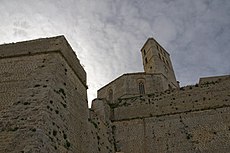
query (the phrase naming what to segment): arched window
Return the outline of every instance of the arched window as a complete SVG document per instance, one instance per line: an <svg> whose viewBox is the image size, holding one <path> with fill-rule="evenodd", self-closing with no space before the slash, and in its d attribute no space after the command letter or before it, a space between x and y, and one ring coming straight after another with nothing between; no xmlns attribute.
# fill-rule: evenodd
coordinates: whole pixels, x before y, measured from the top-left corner
<svg viewBox="0 0 230 153"><path fill-rule="evenodd" d="M141 82L139 82L139 93L141 94L145 94L145 89L144 84L141 80Z"/></svg>
<svg viewBox="0 0 230 153"><path fill-rule="evenodd" d="M109 101L112 101L113 99L113 90L111 89L109 89Z"/></svg>

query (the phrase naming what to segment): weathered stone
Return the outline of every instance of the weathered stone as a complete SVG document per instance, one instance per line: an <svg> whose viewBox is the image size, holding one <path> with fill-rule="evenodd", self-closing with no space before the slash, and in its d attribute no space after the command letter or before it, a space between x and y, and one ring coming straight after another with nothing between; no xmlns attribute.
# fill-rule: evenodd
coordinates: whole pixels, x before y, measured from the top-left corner
<svg viewBox="0 0 230 153"><path fill-rule="evenodd" d="M12 44L0 45L0 153L7 153L83 153L149 153L160 152L192 153L197 152L228 153L230 149L230 76L201 78L199 84L179 88L179 85L176 80L169 55L153 38L149 38L141 50L145 72L124 74L98 91L98 98L93 101L91 110L87 106L87 95L86 74L75 54L63 36L51 38L40 39Z"/></svg>

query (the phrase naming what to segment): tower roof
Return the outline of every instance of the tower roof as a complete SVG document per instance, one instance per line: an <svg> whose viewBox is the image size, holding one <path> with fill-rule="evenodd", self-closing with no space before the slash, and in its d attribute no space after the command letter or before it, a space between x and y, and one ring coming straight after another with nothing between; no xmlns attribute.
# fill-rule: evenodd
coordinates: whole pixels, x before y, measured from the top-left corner
<svg viewBox="0 0 230 153"><path fill-rule="evenodd" d="M144 49L148 42L152 40L153 41L159 46L164 49L165 52L170 56L170 55L163 46L158 43L153 37L149 37L151 38L148 38L146 42L144 44L140 51L142 51Z"/></svg>

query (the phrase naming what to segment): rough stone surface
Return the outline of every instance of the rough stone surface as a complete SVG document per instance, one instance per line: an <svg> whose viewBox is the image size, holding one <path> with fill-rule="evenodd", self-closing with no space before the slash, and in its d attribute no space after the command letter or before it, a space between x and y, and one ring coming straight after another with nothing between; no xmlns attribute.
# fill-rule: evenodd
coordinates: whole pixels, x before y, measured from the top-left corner
<svg viewBox="0 0 230 153"><path fill-rule="evenodd" d="M98 91L98 98L105 98L107 101L114 102L115 99L133 96L138 96L140 95L139 88L139 83L142 82L144 83L145 87L145 94L150 94L155 92L164 91L164 88L162 84L160 83L164 81L164 76L160 74L142 73L131 73L129 74L125 74L121 76L115 80L99 90ZM112 96L109 95L112 94Z"/></svg>
<svg viewBox="0 0 230 153"><path fill-rule="evenodd" d="M113 108L114 112L113 117L113 124L115 127L115 134L116 144L118 151L139 153L164 152L225 152L229 152L230 148L230 116L229 118L230 111L230 77L226 78L221 81L214 84L205 84L197 86L190 86L173 91L170 94L170 91L156 95L146 95L146 97L136 97L119 101L115 108ZM142 146L135 149L136 146Z"/></svg>
<svg viewBox="0 0 230 153"><path fill-rule="evenodd" d="M131 95L127 97L121 97L112 102L107 102L111 109L110 112L110 118L112 122L112 127L115 143L114 147L117 152L138 153L167 152L192 152L190 153L197 152L222 152L227 153L230 149L230 116L229 118L230 108L230 76L219 76L221 77L201 78L199 84L183 87L177 89L167 90L163 92L156 92L151 94L139 95ZM93 108L99 116L103 116L105 118L102 114L108 114L105 108L106 104L103 103L103 100L98 99L93 102Z"/></svg>
<svg viewBox="0 0 230 153"><path fill-rule="evenodd" d="M230 147L230 75L225 76L201 78L198 84L179 88L176 82L169 54L152 38L148 40L142 49L143 61L145 72L126 74L113 81L98 91L98 98L92 102L92 107L88 110L87 95L86 74L75 54L63 36L51 38L40 39L12 44L0 45L0 153L156 153L170 152L183 153L214 153L218 152L229 153ZM169 72L162 71L166 63ZM140 82L142 86L140 91Z"/></svg>
<svg viewBox="0 0 230 153"><path fill-rule="evenodd" d="M176 79L171 61L170 56L170 54L153 38L149 38L144 45L141 50L144 70L147 73L151 73L155 74L160 73L166 78L162 84L163 84L165 89L168 88L168 85L173 88L178 88L179 86Z"/></svg>
<svg viewBox="0 0 230 153"><path fill-rule="evenodd" d="M83 147L86 141L86 135L84 131L87 126L88 114L86 89L86 85L82 83L82 81L75 73L73 68L67 63L61 51L49 52L43 51L34 53L33 45L28 47L31 52L26 55L22 54L21 50L14 55L10 53L4 53L5 57L0 60L0 87L0 98L1 96L0 104L0 153L19 152L86 152L87 147ZM0 47L2 51L6 47L5 51L11 49L7 44ZM52 39L56 42L64 39L62 37ZM24 47L30 42L18 43ZM46 39L42 40L38 40L38 42L46 42ZM65 50L72 54L71 50ZM42 49L42 46L38 47Z"/></svg>

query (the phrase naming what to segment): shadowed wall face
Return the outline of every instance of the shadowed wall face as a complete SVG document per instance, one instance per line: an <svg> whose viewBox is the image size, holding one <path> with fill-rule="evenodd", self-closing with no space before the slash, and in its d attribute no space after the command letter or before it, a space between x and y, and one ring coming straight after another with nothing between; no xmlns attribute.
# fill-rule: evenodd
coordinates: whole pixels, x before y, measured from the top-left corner
<svg viewBox="0 0 230 153"><path fill-rule="evenodd" d="M84 74L79 70L79 74L75 71L77 67L82 67L79 65L74 67L70 64L71 59L67 62L69 55L75 56L63 36L54 38L37 40L30 42L24 42L17 44L4 45L0 46L1 55L0 64L0 123L0 153L17 152L86 152L85 142L87 132L83 132L86 130L88 115L86 89ZM17 50L17 45L23 46ZM65 52L66 56L62 53ZM5 50L11 50L8 52Z"/></svg>

